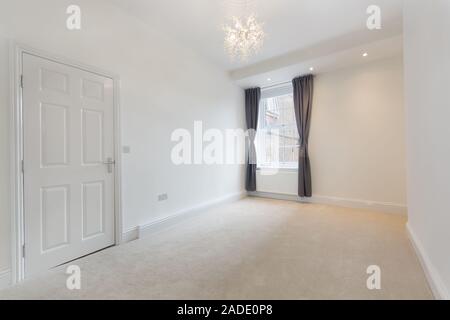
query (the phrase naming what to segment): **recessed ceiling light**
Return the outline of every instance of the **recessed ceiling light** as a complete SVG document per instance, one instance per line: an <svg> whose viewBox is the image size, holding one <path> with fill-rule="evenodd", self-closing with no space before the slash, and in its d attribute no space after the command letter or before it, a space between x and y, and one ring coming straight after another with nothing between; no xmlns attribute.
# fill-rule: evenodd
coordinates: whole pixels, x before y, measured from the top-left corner
<svg viewBox="0 0 450 320"><path fill-rule="evenodd" d="M368 53L366 51L364 54L363 52L363 57L367 57L368 55Z"/></svg>
<svg viewBox="0 0 450 320"><path fill-rule="evenodd" d="M314 71L314 67L310 67L309 69L310 71Z"/></svg>
<svg viewBox="0 0 450 320"><path fill-rule="evenodd" d="M267 82L268 80L269 82L273 80L271 78L267 78Z"/></svg>

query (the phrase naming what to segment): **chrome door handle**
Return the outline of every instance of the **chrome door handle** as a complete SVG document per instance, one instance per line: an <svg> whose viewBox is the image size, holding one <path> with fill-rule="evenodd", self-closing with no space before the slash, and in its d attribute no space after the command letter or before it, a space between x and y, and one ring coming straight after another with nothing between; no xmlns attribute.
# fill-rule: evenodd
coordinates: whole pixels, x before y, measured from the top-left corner
<svg viewBox="0 0 450 320"><path fill-rule="evenodd" d="M103 162L103 164L107 165L107 167L108 173L112 173L113 169L113 164L114 166L115 162L111 157L108 157L106 161Z"/></svg>

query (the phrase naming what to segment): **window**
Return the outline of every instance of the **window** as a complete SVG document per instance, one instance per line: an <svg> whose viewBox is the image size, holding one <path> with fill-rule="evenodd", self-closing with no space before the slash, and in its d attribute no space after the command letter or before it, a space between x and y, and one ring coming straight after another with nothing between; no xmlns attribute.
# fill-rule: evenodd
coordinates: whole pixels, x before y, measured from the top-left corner
<svg viewBox="0 0 450 320"><path fill-rule="evenodd" d="M256 141L257 155L257 164L258 168L273 168L298 169L299 145L299 137L297 128L294 108L292 87L285 87L263 92L260 104L258 125Z"/></svg>

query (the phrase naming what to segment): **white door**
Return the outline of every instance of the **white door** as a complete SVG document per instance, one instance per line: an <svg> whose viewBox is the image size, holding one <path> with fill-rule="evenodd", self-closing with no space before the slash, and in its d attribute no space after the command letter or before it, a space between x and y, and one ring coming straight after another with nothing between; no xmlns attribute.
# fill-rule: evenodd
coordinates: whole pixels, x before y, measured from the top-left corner
<svg viewBox="0 0 450 320"><path fill-rule="evenodd" d="M23 96L24 160L25 277L27 277L114 244L114 166L104 162L114 162L114 128L113 80L96 74L29 54L23 54Z"/></svg>

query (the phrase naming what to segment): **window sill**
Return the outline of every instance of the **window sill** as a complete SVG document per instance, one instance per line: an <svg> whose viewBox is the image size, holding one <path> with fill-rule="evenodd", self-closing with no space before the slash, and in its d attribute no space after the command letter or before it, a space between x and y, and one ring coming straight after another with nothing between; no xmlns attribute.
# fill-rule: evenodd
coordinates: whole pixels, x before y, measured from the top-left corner
<svg viewBox="0 0 450 320"><path fill-rule="evenodd" d="M298 172L298 169L294 168L275 168L265 167L264 167L257 168L257 171L265 171L263 170L270 171L287 172Z"/></svg>

